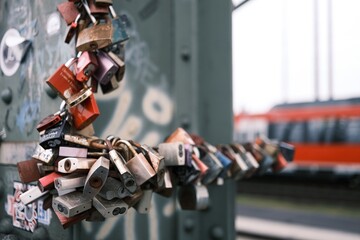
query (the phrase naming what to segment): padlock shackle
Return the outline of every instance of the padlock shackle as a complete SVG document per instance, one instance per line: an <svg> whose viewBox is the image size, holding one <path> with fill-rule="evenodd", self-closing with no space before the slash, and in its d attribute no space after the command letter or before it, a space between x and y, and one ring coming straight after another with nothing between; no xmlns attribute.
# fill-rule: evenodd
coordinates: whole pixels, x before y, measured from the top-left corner
<svg viewBox="0 0 360 240"><path fill-rule="evenodd" d="M133 154L135 156L138 154L131 144L130 143L129 141L124 140L120 140L119 143L121 143L125 144L128 148L129 150L130 148L130 150Z"/></svg>
<svg viewBox="0 0 360 240"><path fill-rule="evenodd" d="M109 9L112 16L112 18L117 18L118 17L112 5L109 5Z"/></svg>
<svg viewBox="0 0 360 240"><path fill-rule="evenodd" d="M91 13L91 11L89 7L87 2L85 1L87 0L81 0L83 5L85 9L85 10L89 16L89 17L95 26L96 24L97 26L97 22L98 23L96 19Z"/></svg>
<svg viewBox="0 0 360 240"><path fill-rule="evenodd" d="M70 58L65 64L66 67L68 68L74 64L77 60L77 58Z"/></svg>

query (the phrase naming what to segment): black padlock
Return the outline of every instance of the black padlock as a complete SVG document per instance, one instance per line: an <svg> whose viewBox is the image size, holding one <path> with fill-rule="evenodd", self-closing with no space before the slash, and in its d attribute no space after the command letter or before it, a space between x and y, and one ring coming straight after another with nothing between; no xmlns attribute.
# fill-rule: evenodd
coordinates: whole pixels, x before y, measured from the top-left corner
<svg viewBox="0 0 360 240"><path fill-rule="evenodd" d="M63 118L63 120L54 126L45 130L44 133L40 134L39 144L45 149L53 148L58 147L61 145L65 145L65 142L63 138L64 134L69 132L70 130L70 126L67 120Z"/></svg>

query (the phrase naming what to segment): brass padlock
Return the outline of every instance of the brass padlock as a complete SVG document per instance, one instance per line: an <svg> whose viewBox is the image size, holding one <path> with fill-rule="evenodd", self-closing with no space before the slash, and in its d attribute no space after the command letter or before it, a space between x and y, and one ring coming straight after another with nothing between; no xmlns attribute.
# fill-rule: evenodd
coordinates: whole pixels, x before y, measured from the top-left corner
<svg viewBox="0 0 360 240"><path fill-rule="evenodd" d="M111 37L112 39L112 28L111 21L107 20L104 22L100 22L96 25L92 25L83 29L83 30L79 32L76 45L76 50L79 51L92 51L103 48L111 44L112 42Z"/></svg>
<svg viewBox="0 0 360 240"><path fill-rule="evenodd" d="M126 165L131 172L135 177L136 182L138 185L142 185L144 183L156 174L154 170L149 163L143 154L144 153L137 153L133 146L127 141L125 140L120 140L120 143L124 144L130 150L132 154L132 158L131 159L127 159Z"/></svg>

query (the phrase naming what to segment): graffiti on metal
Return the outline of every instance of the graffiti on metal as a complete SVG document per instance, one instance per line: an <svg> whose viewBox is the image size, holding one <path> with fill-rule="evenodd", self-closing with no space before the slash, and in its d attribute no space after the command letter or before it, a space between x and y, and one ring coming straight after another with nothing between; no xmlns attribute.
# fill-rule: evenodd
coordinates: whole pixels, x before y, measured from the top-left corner
<svg viewBox="0 0 360 240"><path fill-rule="evenodd" d="M38 224L38 222L49 226L51 219L51 209L45 210L43 208L43 201L41 200L36 201L27 205L23 204L20 200L20 195L25 192L32 187L34 187L33 185L25 184L18 182L14 182L14 195L7 195L7 202L5 203L5 207L7 214L11 216L13 222L13 226L33 233Z"/></svg>

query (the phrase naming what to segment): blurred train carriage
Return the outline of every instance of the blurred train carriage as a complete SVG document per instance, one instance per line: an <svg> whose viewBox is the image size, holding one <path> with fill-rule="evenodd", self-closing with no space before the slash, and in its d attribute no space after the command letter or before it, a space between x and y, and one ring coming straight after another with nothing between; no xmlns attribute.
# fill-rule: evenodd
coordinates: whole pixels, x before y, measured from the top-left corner
<svg viewBox="0 0 360 240"><path fill-rule="evenodd" d="M235 124L235 140L241 142L245 142L253 140L257 135L262 134L267 136L271 139L275 139L293 144L296 149L294 160L292 164L287 168L287 172L302 172L307 171L314 172L325 172L350 176L359 178L360 174L360 98L350 98L352 99L308 102L283 104L277 105L265 114L252 114L240 113L234 117Z"/></svg>

